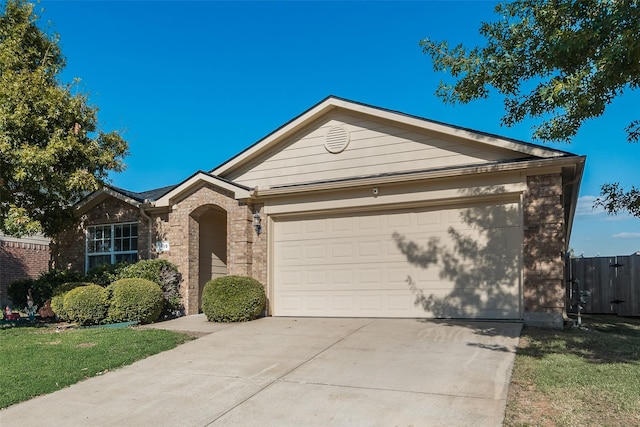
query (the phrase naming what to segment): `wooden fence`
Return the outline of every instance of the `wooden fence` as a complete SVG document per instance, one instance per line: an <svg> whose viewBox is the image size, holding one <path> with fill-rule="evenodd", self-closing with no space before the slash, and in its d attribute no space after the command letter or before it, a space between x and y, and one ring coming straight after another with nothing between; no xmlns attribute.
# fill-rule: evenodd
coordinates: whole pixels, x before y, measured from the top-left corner
<svg viewBox="0 0 640 427"><path fill-rule="evenodd" d="M577 303L580 297L580 291L589 291L589 295L585 299L582 312L588 314L616 314L622 316L640 316L640 255L627 256L584 258L570 258L567 267L567 312L577 312Z"/></svg>

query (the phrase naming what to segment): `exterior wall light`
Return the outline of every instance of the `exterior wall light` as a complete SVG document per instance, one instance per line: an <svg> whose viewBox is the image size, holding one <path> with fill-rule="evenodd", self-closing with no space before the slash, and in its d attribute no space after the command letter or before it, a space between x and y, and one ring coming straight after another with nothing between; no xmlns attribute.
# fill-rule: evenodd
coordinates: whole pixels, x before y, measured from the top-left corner
<svg viewBox="0 0 640 427"><path fill-rule="evenodd" d="M254 213L253 216L253 226L255 230L258 235L261 234L262 231L261 218L259 213Z"/></svg>

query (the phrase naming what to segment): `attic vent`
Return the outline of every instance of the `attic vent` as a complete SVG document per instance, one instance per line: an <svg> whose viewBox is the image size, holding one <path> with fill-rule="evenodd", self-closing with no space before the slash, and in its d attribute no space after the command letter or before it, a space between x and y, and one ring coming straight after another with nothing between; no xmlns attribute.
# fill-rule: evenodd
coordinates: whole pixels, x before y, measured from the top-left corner
<svg viewBox="0 0 640 427"><path fill-rule="evenodd" d="M349 142L349 134L343 127L337 126L331 128L328 132L326 136L324 145L327 151L334 154L339 153L345 150Z"/></svg>

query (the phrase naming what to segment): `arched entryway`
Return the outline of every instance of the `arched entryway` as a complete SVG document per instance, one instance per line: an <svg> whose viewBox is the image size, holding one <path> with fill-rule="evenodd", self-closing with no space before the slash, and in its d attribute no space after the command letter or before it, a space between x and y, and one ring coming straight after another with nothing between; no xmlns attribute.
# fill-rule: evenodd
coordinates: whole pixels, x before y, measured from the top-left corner
<svg viewBox="0 0 640 427"><path fill-rule="evenodd" d="M197 262L197 276L198 284L197 305L199 312L201 308L202 293L205 283L213 278L227 275L227 212L223 209L214 205L209 205L198 208L192 215L197 224L198 245Z"/></svg>

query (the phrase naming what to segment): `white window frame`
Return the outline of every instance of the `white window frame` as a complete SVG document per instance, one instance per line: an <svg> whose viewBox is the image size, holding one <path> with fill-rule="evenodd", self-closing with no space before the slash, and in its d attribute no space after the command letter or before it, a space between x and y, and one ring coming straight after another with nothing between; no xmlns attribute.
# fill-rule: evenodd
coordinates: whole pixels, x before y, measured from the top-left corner
<svg viewBox="0 0 640 427"><path fill-rule="evenodd" d="M122 223L98 224L87 226L85 233L85 272L89 270L89 261L91 257L109 256L110 264L115 264L117 255L136 255L136 259L137 261L139 234L139 222L124 222ZM136 241L135 250L130 249L125 251L121 250L119 251L115 251L116 227L131 226L136 225L136 236L132 235L128 236L130 243L133 237ZM109 239L108 248L105 247L102 251L98 251L90 252L90 243L101 241L96 239L90 239L92 229L95 230L97 228L109 228L110 232ZM123 239L122 234L119 238ZM102 241L106 241L106 239L101 239Z"/></svg>

